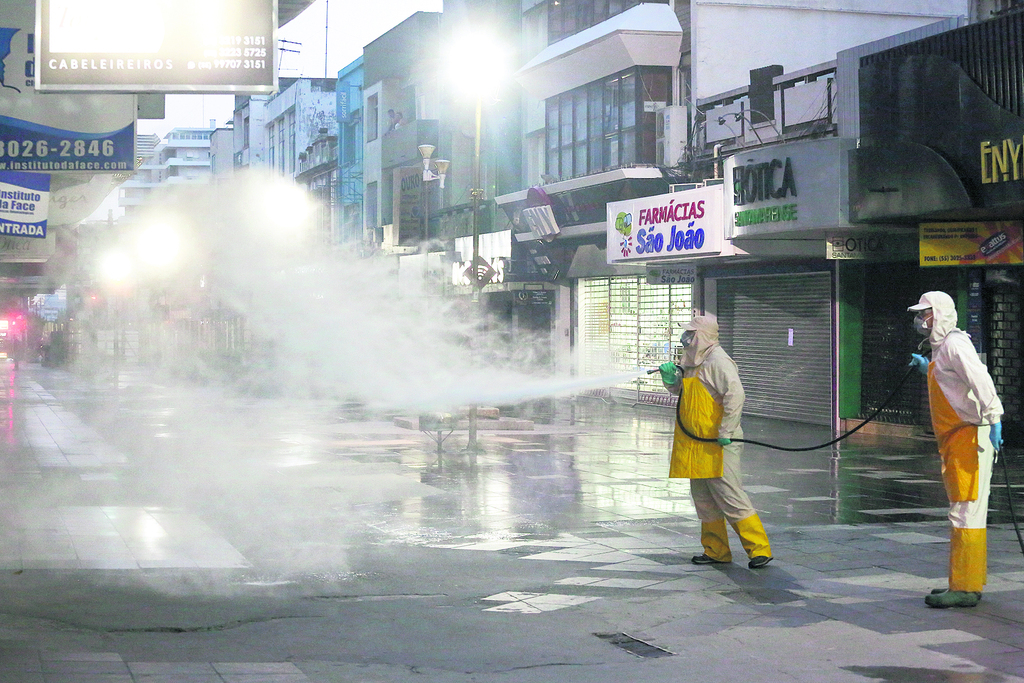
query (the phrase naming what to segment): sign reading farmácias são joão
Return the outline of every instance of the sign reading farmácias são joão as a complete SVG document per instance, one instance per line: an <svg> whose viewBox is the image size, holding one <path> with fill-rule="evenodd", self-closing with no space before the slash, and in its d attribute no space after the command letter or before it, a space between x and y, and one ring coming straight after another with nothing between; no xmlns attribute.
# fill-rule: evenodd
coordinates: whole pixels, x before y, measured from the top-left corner
<svg viewBox="0 0 1024 683"><path fill-rule="evenodd" d="M718 185L679 192L608 203L607 208L606 241L608 263L653 259L680 258L718 254L722 252L723 236L723 186Z"/></svg>
<svg viewBox="0 0 1024 683"><path fill-rule="evenodd" d="M1022 223L1018 221L985 221L975 222L923 223L919 225L919 266L968 266L1020 264L1024 263L1024 243L1022 239Z"/></svg>

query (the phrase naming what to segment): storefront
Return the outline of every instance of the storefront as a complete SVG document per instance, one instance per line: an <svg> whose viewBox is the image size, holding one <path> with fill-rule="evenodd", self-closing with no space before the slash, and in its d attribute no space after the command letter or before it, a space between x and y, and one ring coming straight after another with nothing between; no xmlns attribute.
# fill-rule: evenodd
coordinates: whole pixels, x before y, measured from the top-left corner
<svg viewBox="0 0 1024 683"><path fill-rule="evenodd" d="M1004 422L1009 440L1022 436L1021 376L1024 371L1024 352L1021 341L1021 227L1024 216L1024 93L1019 86L1024 57L1005 37L1024 35L1024 15L1018 13L975 24L863 57L860 62L861 147L850 152L850 212L853 223L901 222L913 229L920 245L918 257L881 272L864 269L863 299L865 392L871 371L894 376L917 340L909 333L905 308L928 289L943 289L957 299L960 327L968 331L989 368L1005 408ZM884 340L868 336L869 319L882 334L891 329L897 334ZM928 421L924 410L902 417L923 425ZM887 351L886 347L899 347L899 353Z"/></svg>
<svg viewBox="0 0 1024 683"><path fill-rule="evenodd" d="M671 319L680 320L692 307L692 287L690 283L674 285L649 284L644 267L609 264L605 256L605 215L607 202L667 192L671 180L659 169L650 167L620 169L545 185L498 197L495 201L508 217L511 228L510 260L506 275L526 286L553 286L558 303L553 313L553 351L557 369L587 376L601 376L640 366L652 367L668 359ZM645 403L663 403L668 394L647 376L640 381L595 393Z"/></svg>
<svg viewBox="0 0 1024 683"><path fill-rule="evenodd" d="M855 325L846 331L840 323L845 306L838 295L850 260L884 269L889 263L917 256L913 229L896 226L854 226L846 219L845 151L855 146L851 141L833 138L750 149L725 160L725 176L731 183L608 205L606 254L610 263L644 264L649 269L690 265L694 270L694 308L718 315L723 346L736 361L747 392L746 414L770 418L839 426L841 393L847 389L858 398L856 412L860 410L860 335ZM846 333L857 334L856 353L845 353L850 344L843 344Z"/></svg>

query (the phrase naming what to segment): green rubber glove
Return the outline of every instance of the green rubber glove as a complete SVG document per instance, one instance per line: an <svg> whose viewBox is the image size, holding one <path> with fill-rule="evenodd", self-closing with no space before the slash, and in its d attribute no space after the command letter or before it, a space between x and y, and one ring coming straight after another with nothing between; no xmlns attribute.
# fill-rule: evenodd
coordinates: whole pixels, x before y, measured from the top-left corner
<svg viewBox="0 0 1024 683"><path fill-rule="evenodd" d="M720 436L717 440L718 444L722 446L726 446L732 443L732 440L727 438L721 437Z"/></svg>
<svg viewBox="0 0 1024 683"><path fill-rule="evenodd" d="M659 366L659 368L663 382L668 385L673 385L678 383L678 368L673 362L666 362Z"/></svg>

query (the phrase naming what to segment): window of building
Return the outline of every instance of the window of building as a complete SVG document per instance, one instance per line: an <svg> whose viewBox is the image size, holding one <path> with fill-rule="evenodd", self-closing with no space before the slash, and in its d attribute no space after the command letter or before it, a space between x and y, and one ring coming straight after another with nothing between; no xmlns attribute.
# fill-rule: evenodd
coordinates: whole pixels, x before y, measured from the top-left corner
<svg viewBox="0 0 1024 683"><path fill-rule="evenodd" d="M369 142L377 139L378 135L378 122L379 112L378 97L375 93L367 98L367 102L365 120L366 140Z"/></svg>
<svg viewBox="0 0 1024 683"><path fill-rule="evenodd" d="M279 169L282 174L285 172L287 163L286 158L287 154L286 153L285 124L283 119L277 121L278 133L278 137L280 149L279 158Z"/></svg>
<svg viewBox="0 0 1024 683"><path fill-rule="evenodd" d="M288 156L289 160L289 170L293 175L295 171L296 145L296 119L294 111L288 114L289 138L289 152Z"/></svg>
<svg viewBox="0 0 1024 683"><path fill-rule="evenodd" d="M250 144L250 116L245 116L243 120L243 149L248 149Z"/></svg>
<svg viewBox="0 0 1024 683"><path fill-rule="evenodd" d="M268 128L269 132L268 147L268 163L272 170L275 166L275 156L276 144L275 126L272 121Z"/></svg>
<svg viewBox="0 0 1024 683"><path fill-rule="evenodd" d="M562 179L569 178L621 167L636 163L656 164L655 136L656 132L656 110L668 104L670 96L671 69L667 67L640 67L628 70L546 100L546 174Z"/></svg>
<svg viewBox="0 0 1024 683"><path fill-rule="evenodd" d="M366 217L366 225L369 229L378 227L378 204L377 200L378 194L378 182L369 182L366 187L366 192L364 200L365 204L364 208Z"/></svg>
<svg viewBox="0 0 1024 683"><path fill-rule="evenodd" d="M669 4L669 0L548 0L548 42L551 44L589 28L644 2L663 4Z"/></svg>

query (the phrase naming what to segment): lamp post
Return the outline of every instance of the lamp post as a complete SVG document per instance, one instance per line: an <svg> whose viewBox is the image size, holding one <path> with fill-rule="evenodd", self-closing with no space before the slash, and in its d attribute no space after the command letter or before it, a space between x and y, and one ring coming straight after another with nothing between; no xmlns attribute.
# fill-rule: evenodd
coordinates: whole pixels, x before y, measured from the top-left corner
<svg viewBox="0 0 1024 683"><path fill-rule="evenodd" d="M480 263L479 245L480 235L480 205L484 195L481 177L481 129L483 101L485 97L497 95L497 90L509 72L508 55L499 40L482 26L469 27L449 45L448 63L452 83L473 99L475 105L474 146L471 195L472 205L472 258L470 262L471 281L474 287L473 300L478 303L481 290L494 275L487 263ZM469 430L467 450L472 453L480 450L477 441L477 407L474 403L469 410Z"/></svg>
<svg viewBox="0 0 1024 683"><path fill-rule="evenodd" d="M432 155L435 150L435 146L428 144L422 144L417 147L423 162L422 180L423 222L423 241L425 246L429 239L429 210L430 200L428 183L434 180L439 180L439 190L444 190L445 177L451 161L443 159L431 160ZM431 170L432 163L436 172ZM428 248L424 246L424 251Z"/></svg>

